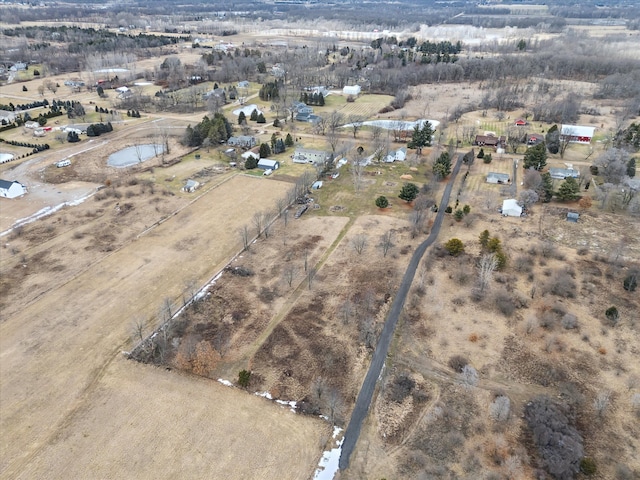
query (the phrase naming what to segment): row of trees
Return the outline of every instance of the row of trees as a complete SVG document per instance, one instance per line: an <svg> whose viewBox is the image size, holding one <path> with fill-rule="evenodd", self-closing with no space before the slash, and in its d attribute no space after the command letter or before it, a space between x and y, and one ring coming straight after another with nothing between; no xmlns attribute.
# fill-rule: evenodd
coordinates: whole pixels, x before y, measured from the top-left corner
<svg viewBox="0 0 640 480"><path fill-rule="evenodd" d="M219 113L215 113L212 118L204 116L202 121L194 126L188 125L181 141L185 145L191 147L197 147L202 145L206 142L209 145L217 145L225 142L231 137L233 130L232 126L223 114Z"/></svg>

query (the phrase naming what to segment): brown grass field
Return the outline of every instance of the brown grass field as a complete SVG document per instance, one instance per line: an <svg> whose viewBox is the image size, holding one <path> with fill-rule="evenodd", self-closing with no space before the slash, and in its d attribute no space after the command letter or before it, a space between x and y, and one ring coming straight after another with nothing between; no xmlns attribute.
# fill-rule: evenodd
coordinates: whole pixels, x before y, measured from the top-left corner
<svg viewBox="0 0 640 480"><path fill-rule="evenodd" d="M130 347L132 319L155 317L161 297L178 298L185 282L193 278L200 284L221 268L238 249L238 227L250 219L257 204L246 203L247 191L269 204L285 192L289 184L237 175L144 235L107 254L104 250L78 249L76 255L94 260L52 285L43 280L33 287L42 292L24 303L13 297L13 307L9 307L0 327L2 360L1 397L2 412L0 428L3 432L1 473L4 478L32 478L75 469L77 473L95 471L88 478L121 478L124 473L150 478L175 478L176 471L197 476L183 455L180 465L169 460L181 440L176 431L178 417L189 418L195 428L186 428L198 448L184 447L206 468L229 468L228 472L240 472L238 464L259 468L244 458L248 441L256 441L255 449L269 447L271 454L259 457L265 469L258 478L272 478L276 473L294 478L305 478L317 452L312 452L324 427L313 421L264 405L264 401L174 375L176 381L190 384L194 394L171 399L178 392L169 373L122 363L121 351ZM270 426L283 421L295 424L281 442L271 440ZM231 407L213 407L211 395L243 397ZM67 258L71 242L61 242L48 253ZM278 455L300 459L287 474L278 460ZM225 461L220 461L219 443L238 445L224 452ZM168 461L166 469L151 468L156 461ZM234 427L235 420L250 417L243 427ZM193 408L185 408L185 397L194 400ZM83 203L77 210L94 206ZM243 438L250 429L252 440ZM175 386L165 391L167 382ZM230 474L225 478L244 478Z"/></svg>

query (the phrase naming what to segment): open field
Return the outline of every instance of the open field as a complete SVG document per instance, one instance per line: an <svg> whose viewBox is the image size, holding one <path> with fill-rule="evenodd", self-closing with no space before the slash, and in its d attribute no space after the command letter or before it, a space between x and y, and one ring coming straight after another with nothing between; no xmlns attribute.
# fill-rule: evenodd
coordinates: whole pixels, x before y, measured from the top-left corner
<svg viewBox="0 0 640 480"><path fill-rule="evenodd" d="M137 318L153 322L162 297L173 299L179 296L188 280L201 284L222 266L237 249L239 242L237 230L242 223L249 222L254 210L247 208L240 213L233 207L243 202L248 187L265 202L283 195L289 184L274 181L237 176L210 192L157 227L113 252L96 255L93 249L77 249L74 256L68 257L69 243L59 239L57 250L64 262L73 259L72 266L82 258L94 258L88 267L72 269L73 274L56 284L39 283L41 293L27 303L14 301L11 315L4 316L0 328L2 364L2 407L1 428L4 433L2 445L2 473L9 478L16 477L29 464L33 464L44 449L67 438L74 438L74 430L66 430L68 423L80 412L90 411L103 401L91 394L101 388L112 363L130 344L132 321ZM118 400L114 400L115 411L103 412L108 417L121 416ZM184 413L184 400L168 403ZM20 259L15 257L2 266L4 272ZM216 449L204 444L201 451L217 455ZM123 438L129 455L133 441ZM36 272L45 265L36 263L31 266ZM80 452L64 449L76 459ZM74 213L93 206L82 204ZM51 247L46 253L56 256L56 249ZM217 436L208 434L203 438L214 440ZM113 380L117 386L120 378L116 374ZM263 416L255 412L256 421ZM63 466L71 457L61 460ZM175 448L168 442L167 449Z"/></svg>

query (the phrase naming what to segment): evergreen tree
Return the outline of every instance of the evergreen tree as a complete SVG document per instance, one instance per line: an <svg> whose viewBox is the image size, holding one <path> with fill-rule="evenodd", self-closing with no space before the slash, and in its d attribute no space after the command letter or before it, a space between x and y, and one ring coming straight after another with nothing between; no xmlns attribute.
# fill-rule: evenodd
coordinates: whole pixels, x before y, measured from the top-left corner
<svg viewBox="0 0 640 480"><path fill-rule="evenodd" d="M484 158L485 154L483 148L481 148L477 156L477 158L481 159Z"/></svg>
<svg viewBox="0 0 640 480"><path fill-rule="evenodd" d="M288 133L285 139L285 144L287 147L291 147L294 146L294 142L292 137L290 133Z"/></svg>
<svg viewBox="0 0 640 480"><path fill-rule="evenodd" d="M325 99L323 94L321 93L319 93L318 105L320 106L324 106L325 104Z"/></svg>
<svg viewBox="0 0 640 480"><path fill-rule="evenodd" d="M451 173L451 160L448 152L445 151L440 155L436 161L433 166L433 172L439 180L444 178Z"/></svg>
<svg viewBox="0 0 640 480"><path fill-rule="evenodd" d="M542 182L535 190L538 195L541 202L546 203L550 202L553 196L553 181L549 173L547 172L541 175Z"/></svg>
<svg viewBox="0 0 640 480"><path fill-rule="evenodd" d="M403 186L399 195L399 198L408 202L413 201L417 196L419 192L418 188L415 184L411 183L405 183Z"/></svg>
<svg viewBox="0 0 640 480"><path fill-rule="evenodd" d="M560 186L558 190L557 195L558 199L565 201L572 201L576 200L579 196L579 186L575 178L571 177L567 177L564 181Z"/></svg>
<svg viewBox="0 0 640 480"><path fill-rule="evenodd" d="M258 113L257 109L255 109L251 112L250 119L252 121L257 121L258 117Z"/></svg>
<svg viewBox="0 0 640 480"><path fill-rule="evenodd" d="M418 125L415 126L413 131L412 138L408 144L408 148L416 149L416 154L421 154L423 147L431 145L432 138L433 134L433 129L429 121L425 121L422 127Z"/></svg>
<svg viewBox="0 0 640 480"><path fill-rule="evenodd" d="M632 158L630 158L627 164L627 176L631 177L631 178L635 177L636 173L636 160L633 156Z"/></svg>
<svg viewBox="0 0 640 480"><path fill-rule="evenodd" d="M244 112L242 111L241 111L238 117L238 124L240 125L244 125L242 124L246 123L246 116Z"/></svg>
<svg viewBox="0 0 640 480"><path fill-rule="evenodd" d="M253 169L257 168L258 159L252 155L250 156L249 156L245 162L245 168L249 170L249 169Z"/></svg>
<svg viewBox="0 0 640 480"><path fill-rule="evenodd" d="M489 244L490 234L489 230L485 230L480 234L479 239L480 243L483 249L487 249Z"/></svg>
<svg viewBox="0 0 640 480"><path fill-rule="evenodd" d="M557 125L553 125L548 131L545 137L545 142L547 146L548 151L553 154L557 154L560 149L560 132Z"/></svg>
<svg viewBox="0 0 640 480"><path fill-rule="evenodd" d="M259 113L257 117L257 123L262 124L266 123L266 120L263 114L264 113Z"/></svg>
<svg viewBox="0 0 640 480"><path fill-rule="evenodd" d="M266 158L270 156L271 154L271 150L268 144L266 143L262 143L259 150L259 154L260 158Z"/></svg>
<svg viewBox="0 0 640 480"><path fill-rule="evenodd" d="M275 148L274 153L277 154L284 152L286 148L285 145L284 140L280 138L280 139L277 140Z"/></svg>
<svg viewBox="0 0 640 480"><path fill-rule="evenodd" d="M544 143L537 144L539 145L528 148L524 156L523 166L525 170L533 168L539 171L543 169L546 165L547 155L546 151L546 147Z"/></svg>

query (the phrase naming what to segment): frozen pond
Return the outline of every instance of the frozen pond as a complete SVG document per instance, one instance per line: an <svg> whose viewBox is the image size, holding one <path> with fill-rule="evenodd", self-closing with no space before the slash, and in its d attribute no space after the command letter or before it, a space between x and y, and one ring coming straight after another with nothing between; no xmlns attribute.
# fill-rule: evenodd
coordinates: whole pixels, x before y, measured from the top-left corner
<svg viewBox="0 0 640 480"><path fill-rule="evenodd" d="M375 126L389 130L401 130L406 131L414 129L417 124L421 129L424 123L425 122L429 122L435 131L440 123L441 122L434 120L421 119L414 121L392 120L375 120L362 122L362 126ZM342 128L348 128L352 126L352 124L347 124L342 126Z"/></svg>
<svg viewBox="0 0 640 480"><path fill-rule="evenodd" d="M9 153L0 153L0 164L10 161L14 158L14 155Z"/></svg>
<svg viewBox="0 0 640 480"><path fill-rule="evenodd" d="M105 68L103 69L95 70L94 73L120 73L129 72L129 70L124 68Z"/></svg>
<svg viewBox="0 0 640 480"><path fill-rule="evenodd" d="M110 166L121 168L137 164L155 157L163 153L164 149L163 145L159 144L145 144L126 148L115 153L109 156L107 164Z"/></svg>
<svg viewBox="0 0 640 480"><path fill-rule="evenodd" d="M258 106L254 104L251 104L235 110L234 109L232 113L237 116L239 116L241 112L245 112L244 113L247 118L252 114L253 110L257 110L258 115L263 112L258 108Z"/></svg>

